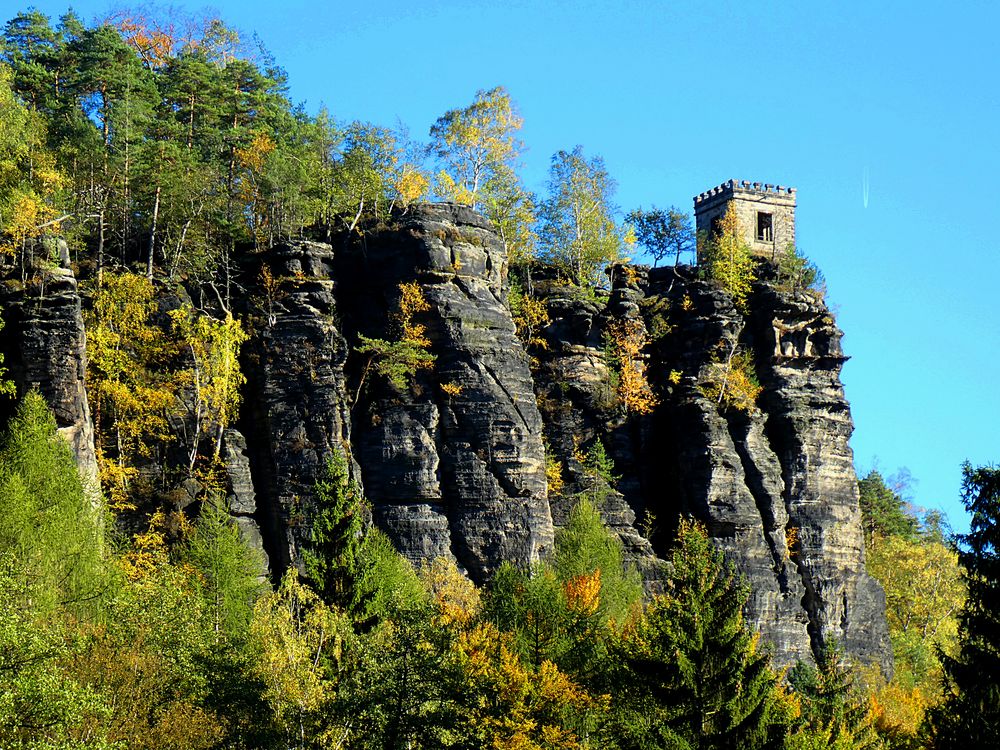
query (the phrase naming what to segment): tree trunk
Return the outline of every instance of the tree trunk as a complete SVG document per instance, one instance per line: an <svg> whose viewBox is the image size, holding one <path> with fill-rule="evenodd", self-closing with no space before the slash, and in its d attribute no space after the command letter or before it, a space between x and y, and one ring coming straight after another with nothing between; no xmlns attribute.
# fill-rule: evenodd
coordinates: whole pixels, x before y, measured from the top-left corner
<svg viewBox="0 0 1000 750"><path fill-rule="evenodd" d="M160 202L161 187L157 184L155 195L149 246L148 253L146 275L149 280L153 281L154 261L154 257L156 240L158 217Z"/></svg>

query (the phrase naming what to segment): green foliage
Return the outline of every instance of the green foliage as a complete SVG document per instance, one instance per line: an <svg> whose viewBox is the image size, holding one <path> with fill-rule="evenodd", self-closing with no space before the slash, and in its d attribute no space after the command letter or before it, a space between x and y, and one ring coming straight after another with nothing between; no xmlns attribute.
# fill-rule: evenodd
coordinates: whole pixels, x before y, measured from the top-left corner
<svg viewBox="0 0 1000 750"><path fill-rule="evenodd" d="M344 659L345 646L355 639L344 613L329 607L307 586L299 582L296 569L290 568L276 591L268 593L257 602L250 632L259 654L255 669L264 686L263 696L273 714L281 739L281 746L287 748L336 747L347 738L349 731L342 726L338 715L332 708Z"/></svg>
<svg viewBox="0 0 1000 750"><path fill-rule="evenodd" d="M491 180L495 182L513 174L509 168L519 155L522 145L514 136L523 123L509 95L503 87L478 91L472 104L462 109L448 110L431 128L432 147L442 161L445 168L438 177L437 192L444 198L475 207L484 202L480 194Z"/></svg>
<svg viewBox="0 0 1000 750"><path fill-rule="evenodd" d="M614 473L615 468L613 459L609 456L602 440L598 438L593 441L584 458L584 466L589 473L603 481L610 486L614 486L621 477Z"/></svg>
<svg viewBox="0 0 1000 750"><path fill-rule="evenodd" d="M960 536L959 562L964 566L968 597L959 615L959 634L960 648L958 656L943 656L946 692L945 701L931 712L930 719L934 747L939 749L1000 746L1000 622L997 617L1000 606L1000 469L989 467L974 468L967 462L963 467L963 503L971 515L970 532Z"/></svg>
<svg viewBox="0 0 1000 750"><path fill-rule="evenodd" d="M101 508L93 494L86 492L69 447L57 434L55 421L43 398L35 391L25 395L3 437L0 449L0 553L11 556L20 570L35 582L34 611L53 613L59 608L83 614L94 609L108 584L100 532Z"/></svg>
<svg viewBox="0 0 1000 750"><path fill-rule="evenodd" d="M603 618L624 622L642 596L642 585L639 573L624 562L622 544L618 537L606 527L596 507L588 498L582 497L571 510L565 526L556 532L554 552L551 563L558 580L564 583L600 572L599 614Z"/></svg>
<svg viewBox="0 0 1000 750"><path fill-rule="evenodd" d="M696 251L696 238L692 228L690 216L675 207L671 207L665 210L653 206L648 212L639 207L628 214L627 220L634 229L639 244L646 248L654 260L654 267L671 254L674 256L674 265L678 265L683 254Z"/></svg>
<svg viewBox="0 0 1000 750"><path fill-rule="evenodd" d="M81 721L86 715L101 711L99 700L92 690L61 671L52 669L53 663L78 651L79 646L59 621L48 612L36 610L35 602L49 596L30 575L26 576L16 558L7 550L0 554L0 746L7 747L29 746L33 738L64 735L67 728Z"/></svg>
<svg viewBox="0 0 1000 750"><path fill-rule="evenodd" d="M783 254L779 255L777 267L779 286L784 289L791 291L810 289L822 292L824 288L824 280L822 272L815 264L799 253L798 249L793 245L789 245Z"/></svg>
<svg viewBox="0 0 1000 750"><path fill-rule="evenodd" d="M721 233L703 238L703 242L698 254L707 271L708 277L728 292L731 296L738 310L745 314L752 285L756 277L755 263L751 249L741 235L739 223L734 204L730 204L721 222Z"/></svg>
<svg viewBox="0 0 1000 750"><path fill-rule="evenodd" d="M427 351L421 344L408 340L390 341L382 339L374 339L359 335L359 345L354 349L357 353L367 356L366 370L370 367L374 367L374 372L381 376L397 390L405 390L418 370L432 367L436 357Z"/></svg>
<svg viewBox="0 0 1000 750"><path fill-rule="evenodd" d="M894 536L910 542L916 541L919 525L917 519L908 511L904 500L899 493L888 486L884 478L878 470L872 469L866 476L858 481L860 507L862 515L862 527L865 535L866 547L871 550L884 538Z"/></svg>
<svg viewBox="0 0 1000 750"><path fill-rule="evenodd" d="M11 70L0 61L0 255L22 250L28 240L56 230L57 205L60 201L64 178L56 168L54 157L46 146L46 133L44 121L38 113L25 107L18 101L12 89L15 79Z"/></svg>
<svg viewBox="0 0 1000 750"><path fill-rule="evenodd" d="M549 660L568 673L588 679L603 669L611 628L622 625L633 613L642 595L641 581L636 571L625 566L621 542L603 523L597 510L589 500L582 499L571 512L565 527L558 532L551 560L526 573L506 563L496 572L484 604L484 617L502 630L512 634L514 646L534 669L539 669Z"/></svg>
<svg viewBox="0 0 1000 750"><path fill-rule="evenodd" d="M360 344L354 350L366 357L357 391L359 396L371 368L397 390L405 390L418 370L432 368L437 357L429 352L431 342L426 336L426 326L413 320L416 315L429 311L431 307L425 298L420 285L415 282L398 284L399 298L396 309L391 318L396 337L392 340L374 339L359 335Z"/></svg>
<svg viewBox="0 0 1000 750"><path fill-rule="evenodd" d="M262 579L265 569L263 559L246 545L235 522L229 513L224 496L213 494L203 503L192 533L180 553L180 558L198 572L197 587L206 604L206 608L212 620L212 628L217 637L238 640L248 629L255 602L263 592L264 585Z"/></svg>
<svg viewBox="0 0 1000 750"><path fill-rule="evenodd" d="M883 746L874 728L874 718L870 700L855 684L851 672L840 663L840 656L835 646L827 645L819 654L816 667L800 662L789 672L788 679L790 686L799 699L801 707L801 722L813 735L826 737L833 747L856 748L860 750L870 748L874 750Z"/></svg>
<svg viewBox="0 0 1000 750"><path fill-rule="evenodd" d="M560 151L553 156L549 180L549 197L542 203L540 212L541 224L539 232L542 257L557 266L573 283L583 286L599 286L601 270L608 264L620 258L625 236L613 219L615 207L612 201L615 184L608 174L601 157L586 159L579 145L572 152Z"/></svg>
<svg viewBox="0 0 1000 750"><path fill-rule="evenodd" d="M887 619L896 657L897 680L906 679L914 685L923 685L935 694L941 677L936 652L953 653L957 640L957 615L965 599L965 589L956 551L932 539L909 540L904 536L888 536L869 550L868 569L886 591Z"/></svg>
<svg viewBox="0 0 1000 750"><path fill-rule="evenodd" d="M931 524L921 531L899 488L903 481L886 481L878 471L874 470L858 482L869 572L881 583L886 595L886 612L894 658L894 678L887 685L876 679L874 684L878 710L876 727L887 744L894 748L923 747L921 725L927 709L943 700L941 654L955 655L957 647L957 614L965 599L965 589L956 551L945 544L939 521L931 517Z"/></svg>
<svg viewBox="0 0 1000 750"><path fill-rule="evenodd" d="M363 542L363 500L358 485L350 480L347 459L339 452L335 451L326 464L324 475L315 484L315 512L311 521L311 544L303 553L303 561L308 578L327 603L344 609L351 605L354 599L355 583L359 573L359 559Z"/></svg>
<svg viewBox="0 0 1000 750"><path fill-rule="evenodd" d="M711 544L703 527L682 520L663 594L654 598L634 632L627 634L619 646L619 671L613 675L613 727L622 747L733 748L766 748L783 733L785 716L776 693L777 678L769 667L767 654L760 649L757 637L744 622L742 611L750 592Z"/></svg>
<svg viewBox="0 0 1000 750"><path fill-rule="evenodd" d="M360 572L356 580L352 608L353 617L360 623L368 625L386 619L405 615L425 608L427 604L427 595L412 565L398 553L387 536L379 530L373 528L366 531L358 556L358 565Z"/></svg>

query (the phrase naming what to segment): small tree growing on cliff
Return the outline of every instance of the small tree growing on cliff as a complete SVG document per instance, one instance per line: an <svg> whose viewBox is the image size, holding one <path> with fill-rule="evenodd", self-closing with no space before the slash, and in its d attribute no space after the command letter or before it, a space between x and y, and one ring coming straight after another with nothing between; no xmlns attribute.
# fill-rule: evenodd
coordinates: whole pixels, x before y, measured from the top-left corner
<svg viewBox="0 0 1000 750"><path fill-rule="evenodd" d="M703 252L699 253L706 261L709 278L716 282L731 295L736 306L744 314L747 310L747 304L752 284L756 277L754 261L751 250L740 234L739 221L734 204L730 203L721 222L721 233L703 238L704 246Z"/></svg>
<svg viewBox="0 0 1000 750"><path fill-rule="evenodd" d="M426 327L413 319L416 315L430 311L431 307L418 284L414 282L398 284L400 296L396 312L391 316L396 335L395 340L374 339L359 335L360 344L355 350L360 354L367 356L362 372L355 398L356 403L367 377L372 368L396 389L403 390L418 370L433 368L436 357L428 351L431 342L426 335Z"/></svg>
<svg viewBox="0 0 1000 750"><path fill-rule="evenodd" d="M189 410L192 421L191 437L188 442L189 470L193 470L198 454L198 444L202 433L213 434L213 457L218 459L225 429L237 415L240 402L240 389L246 381L239 364L240 349L249 337L237 319L227 313L224 319L216 320L197 312L188 305L170 313L174 331L190 355L190 367L181 373L182 381L191 388L193 395Z"/></svg>

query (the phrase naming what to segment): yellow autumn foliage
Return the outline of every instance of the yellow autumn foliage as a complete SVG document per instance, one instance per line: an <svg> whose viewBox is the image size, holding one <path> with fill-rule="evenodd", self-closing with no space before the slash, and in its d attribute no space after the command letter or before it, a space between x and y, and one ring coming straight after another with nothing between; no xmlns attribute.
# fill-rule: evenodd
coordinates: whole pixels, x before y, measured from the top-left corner
<svg viewBox="0 0 1000 750"><path fill-rule="evenodd" d="M402 340L410 343L419 347L429 347L431 342L426 336L426 326L413 322L413 318L416 314L430 311L431 307L427 301L420 286L417 282L407 282L398 284L400 298L395 320L400 329Z"/></svg>
<svg viewBox="0 0 1000 750"><path fill-rule="evenodd" d="M756 277L755 265L751 250L742 237L735 205L731 203L721 221L721 234L708 238L703 253L710 277L730 294L738 310L745 313L752 284Z"/></svg>
<svg viewBox="0 0 1000 750"><path fill-rule="evenodd" d="M730 356L724 359L716 357L708 367L706 381L700 388L705 397L716 402L720 408L729 408L748 413L756 409L756 401L763 389L758 380L753 365L753 353L749 350L732 350Z"/></svg>
<svg viewBox="0 0 1000 750"><path fill-rule="evenodd" d="M516 652L511 634L499 631L492 623L484 622L460 634L454 647L465 674L466 720L484 747L500 750L519 748L526 750L581 749L589 746L584 738L564 725L563 717L567 711L595 715L607 710L610 701L607 696L594 697L548 660L544 660L536 671L526 667Z"/></svg>
<svg viewBox="0 0 1000 750"><path fill-rule="evenodd" d="M646 366L643 350L649 343L645 328L640 320L631 318L622 320L615 320L608 325L606 335L617 373L617 393L627 413L650 414L659 402L653 392L646 376Z"/></svg>

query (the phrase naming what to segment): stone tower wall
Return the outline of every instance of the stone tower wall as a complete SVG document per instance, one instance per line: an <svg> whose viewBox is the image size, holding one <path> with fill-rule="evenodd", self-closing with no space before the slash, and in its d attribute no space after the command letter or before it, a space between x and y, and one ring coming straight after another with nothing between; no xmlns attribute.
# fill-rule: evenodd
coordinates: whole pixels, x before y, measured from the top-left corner
<svg viewBox="0 0 1000 750"><path fill-rule="evenodd" d="M795 219L796 189L745 181L731 180L694 198L697 232L710 232L713 228L713 222L722 218L731 202L735 206L743 237L755 255L773 260L789 246L795 244ZM772 240L762 241L757 238L757 216L760 211L772 214Z"/></svg>

